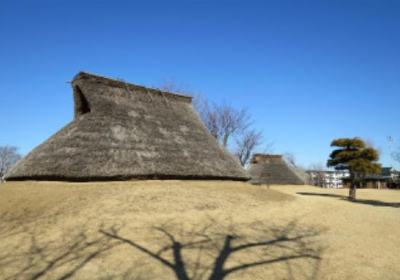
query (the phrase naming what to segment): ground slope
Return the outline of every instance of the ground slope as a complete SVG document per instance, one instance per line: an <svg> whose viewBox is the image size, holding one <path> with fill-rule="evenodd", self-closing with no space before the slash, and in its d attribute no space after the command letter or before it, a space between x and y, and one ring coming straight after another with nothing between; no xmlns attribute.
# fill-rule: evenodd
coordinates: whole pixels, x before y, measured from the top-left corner
<svg viewBox="0 0 400 280"><path fill-rule="evenodd" d="M98 183L13 182L0 185L0 279L311 279L400 279L399 259L400 245L399 238L400 192L393 191L361 190L358 194L361 199L356 203L345 200L346 190L326 190L305 186L273 186L269 189L238 182L194 181L136 181L138 182Z"/></svg>

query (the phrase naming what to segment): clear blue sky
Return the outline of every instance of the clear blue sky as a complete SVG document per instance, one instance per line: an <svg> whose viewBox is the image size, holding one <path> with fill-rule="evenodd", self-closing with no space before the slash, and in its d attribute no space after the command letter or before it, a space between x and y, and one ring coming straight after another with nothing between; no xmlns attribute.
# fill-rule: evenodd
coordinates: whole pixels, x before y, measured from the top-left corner
<svg viewBox="0 0 400 280"><path fill-rule="evenodd" d="M74 118L71 87L67 82L80 70L123 79L134 83L152 86L160 84L163 79L172 77L203 93L205 97L216 102L227 101L238 107L247 106L253 115L257 125L275 145L275 153L293 152L301 163L325 162L331 150L329 144L333 138L359 136L373 141L382 151L382 164L389 165L387 136L392 135L400 145L400 1L367 0L297 1L213 1L209 0L161 1L138 1L64 0L34 1L0 0L0 145L18 145L24 155Z"/></svg>

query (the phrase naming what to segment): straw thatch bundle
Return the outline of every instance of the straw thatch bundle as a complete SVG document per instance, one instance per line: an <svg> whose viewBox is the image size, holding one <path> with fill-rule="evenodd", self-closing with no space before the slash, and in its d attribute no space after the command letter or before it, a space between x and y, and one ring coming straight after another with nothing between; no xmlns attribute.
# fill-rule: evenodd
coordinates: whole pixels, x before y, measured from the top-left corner
<svg viewBox="0 0 400 280"><path fill-rule="evenodd" d="M281 155L255 154L253 157L250 165L248 171L251 177L251 183L256 184L283 184L300 185L309 184L309 178L308 174L301 170L293 167L289 167L283 159Z"/></svg>
<svg viewBox="0 0 400 280"><path fill-rule="evenodd" d="M79 181L145 179L217 179L248 180L247 174L228 151L221 147L214 137L208 132L191 104L191 97L169 93L83 72L80 72L74 79L72 83L75 108L75 119L26 156L6 176L6 180L56 180Z"/></svg>

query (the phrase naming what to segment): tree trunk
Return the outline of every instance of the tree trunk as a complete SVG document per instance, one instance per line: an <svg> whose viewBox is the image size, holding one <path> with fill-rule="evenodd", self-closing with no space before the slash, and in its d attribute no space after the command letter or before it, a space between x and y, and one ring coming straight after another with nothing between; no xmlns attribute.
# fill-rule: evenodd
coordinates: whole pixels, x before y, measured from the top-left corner
<svg viewBox="0 0 400 280"><path fill-rule="evenodd" d="M229 133L225 133L223 137L223 146L226 148L228 144L228 140L230 135Z"/></svg>
<svg viewBox="0 0 400 280"><path fill-rule="evenodd" d="M354 173L351 173L351 185L349 191L349 199L354 200L352 199L356 199L356 191L358 182L357 177Z"/></svg>
<svg viewBox="0 0 400 280"><path fill-rule="evenodd" d="M349 199L356 199L356 190L357 188L355 183L352 183L352 184L349 191Z"/></svg>

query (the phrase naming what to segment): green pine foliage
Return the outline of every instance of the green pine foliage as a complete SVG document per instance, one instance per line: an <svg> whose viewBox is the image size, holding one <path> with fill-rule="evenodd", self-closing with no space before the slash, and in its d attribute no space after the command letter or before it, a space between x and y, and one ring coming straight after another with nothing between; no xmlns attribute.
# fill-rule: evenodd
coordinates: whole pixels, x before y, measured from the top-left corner
<svg viewBox="0 0 400 280"><path fill-rule="evenodd" d="M350 194L350 198L355 198L355 193L356 185L366 176L370 174L381 174L381 165L376 162L379 160L379 153L372 147L366 147L364 141L357 137L355 138L342 138L332 141L331 146L337 148L330 154L330 158L327 163L327 167L333 167L337 170L349 170L351 174L352 184Z"/></svg>
<svg viewBox="0 0 400 280"><path fill-rule="evenodd" d="M369 174L381 174L381 165L376 162L379 160L379 154L374 148L370 147L366 147L364 142L359 138L343 138L332 141L331 146L334 147L338 147L338 149L334 150L330 155L327 165L329 167L333 167L338 170L348 170L351 172L355 172L363 177Z"/></svg>

